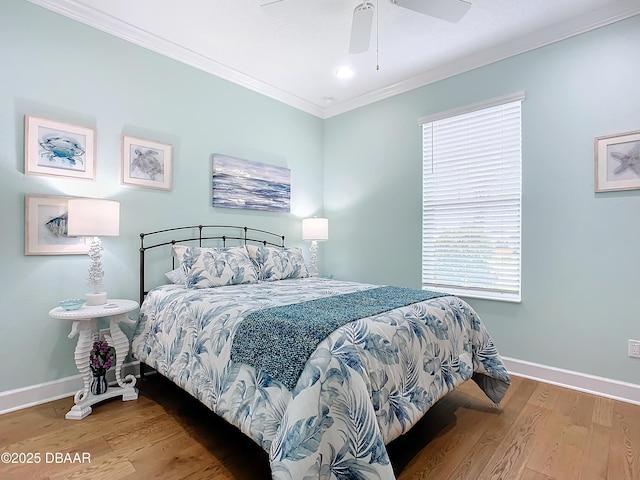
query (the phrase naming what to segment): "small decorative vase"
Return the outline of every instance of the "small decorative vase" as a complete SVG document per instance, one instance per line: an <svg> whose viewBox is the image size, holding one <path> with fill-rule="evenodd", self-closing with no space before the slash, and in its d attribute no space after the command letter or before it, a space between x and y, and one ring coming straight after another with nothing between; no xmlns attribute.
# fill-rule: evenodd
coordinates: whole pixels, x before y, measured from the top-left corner
<svg viewBox="0 0 640 480"><path fill-rule="evenodd" d="M103 375L98 375L93 377L90 388L92 394L97 395L103 394L107 391L108 387L105 374L101 374Z"/></svg>

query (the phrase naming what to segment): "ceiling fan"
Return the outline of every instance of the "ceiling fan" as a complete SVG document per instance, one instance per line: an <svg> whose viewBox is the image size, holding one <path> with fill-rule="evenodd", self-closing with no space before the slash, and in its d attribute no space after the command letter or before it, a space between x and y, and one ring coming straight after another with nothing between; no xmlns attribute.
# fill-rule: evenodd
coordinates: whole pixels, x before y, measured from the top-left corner
<svg viewBox="0 0 640 480"><path fill-rule="evenodd" d="M467 12L472 4L464 0L389 0L389 2L397 6L423 14L444 20L454 23L458 22ZM374 15L374 5L370 1L366 0L355 8L353 17L349 53L354 54L366 52L369 48L369 46Z"/></svg>
<svg viewBox="0 0 640 480"><path fill-rule="evenodd" d="M429 16L456 23L467 13L472 4L464 0L388 0L391 4ZM349 54L365 53L369 48L374 17L374 4L369 0L363 0L354 10L352 24ZM300 8L305 8L309 4L301 0L294 2L288 2L284 0L263 0L261 7L276 12L285 3L291 7L296 5Z"/></svg>

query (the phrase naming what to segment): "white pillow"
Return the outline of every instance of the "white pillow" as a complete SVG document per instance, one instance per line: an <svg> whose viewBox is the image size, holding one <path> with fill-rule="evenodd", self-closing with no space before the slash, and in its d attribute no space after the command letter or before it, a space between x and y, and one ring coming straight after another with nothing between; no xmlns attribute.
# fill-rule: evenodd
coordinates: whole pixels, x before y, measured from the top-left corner
<svg viewBox="0 0 640 480"><path fill-rule="evenodd" d="M179 265L182 265L185 252L190 247L185 245L180 245L174 244L172 247L172 254L178 261Z"/></svg>
<svg viewBox="0 0 640 480"><path fill-rule="evenodd" d="M172 283L180 285L185 285L186 279L186 275L182 265L165 274L165 275Z"/></svg>

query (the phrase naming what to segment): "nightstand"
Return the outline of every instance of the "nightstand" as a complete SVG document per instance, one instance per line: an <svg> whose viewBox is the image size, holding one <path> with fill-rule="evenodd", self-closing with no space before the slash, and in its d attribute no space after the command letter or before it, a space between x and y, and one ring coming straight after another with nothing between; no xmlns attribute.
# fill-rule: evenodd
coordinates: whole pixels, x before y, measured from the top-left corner
<svg viewBox="0 0 640 480"><path fill-rule="evenodd" d="M49 311L49 316L59 319L74 321L68 339L78 335L78 339L75 351L75 362L84 382L84 388L74 395L74 405L65 417L69 419L79 420L84 418L92 412L91 406L98 402L122 395L122 401L134 400L138 399L138 391L135 387L136 379L134 375L127 375L123 381L121 377L122 364L129 351L129 340L119 327L120 322L133 325L137 322L130 319L127 314L137 309L139 304L135 301L120 299L109 299L106 304L95 306L84 306L77 310L67 311L59 306ZM104 337L110 346L114 347L116 353L115 376L118 386L109 386L105 393L95 396L90 390L92 375L90 368L90 353L94 342L97 338L96 319L110 316L109 335Z"/></svg>

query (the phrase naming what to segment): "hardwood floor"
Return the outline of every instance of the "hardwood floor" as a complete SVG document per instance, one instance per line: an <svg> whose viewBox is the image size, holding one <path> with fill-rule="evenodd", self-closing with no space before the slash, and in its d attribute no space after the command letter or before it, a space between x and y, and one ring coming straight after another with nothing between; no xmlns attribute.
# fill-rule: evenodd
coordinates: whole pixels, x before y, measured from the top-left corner
<svg viewBox="0 0 640 480"><path fill-rule="evenodd" d="M388 449L398 480L421 479L494 480L640 480L640 407L513 376L513 383L500 407L495 407L473 382L468 382L438 402L412 430L389 445ZM65 420L64 416L73 402L68 398L0 416L0 452L16 453L16 460L28 460L28 454L39 454L40 462L27 465L0 463L0 479L36 479L201 479L268 480L270 476L267 454L233 427L214 415L198 402L156 374L139 381L140 397L137 401L124 402L114 399L95 406L93 413L82 421Z"/></svg>

